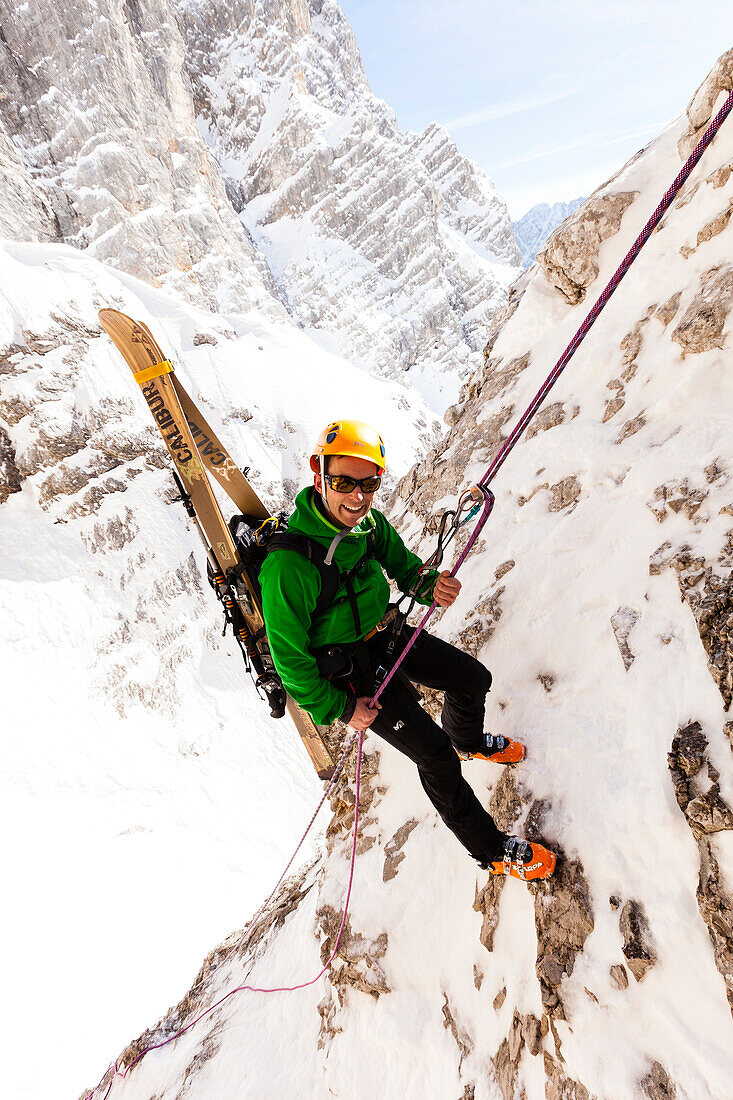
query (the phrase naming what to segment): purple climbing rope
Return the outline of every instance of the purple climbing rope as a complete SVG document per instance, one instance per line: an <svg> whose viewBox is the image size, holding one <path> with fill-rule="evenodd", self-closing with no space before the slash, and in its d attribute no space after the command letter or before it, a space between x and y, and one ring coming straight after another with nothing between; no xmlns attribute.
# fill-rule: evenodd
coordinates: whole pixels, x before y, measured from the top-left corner
<svg viewBox="0 0 733 1100"><path fill-rule="evenodd" d="M733 107L733 90L715 116L695 148L610 280L590 310L581 325L518 422L503 444L477 486L486 494L484 508L466 547L449 575L455 576L492 511L494 498L487 486L494 478L605 306L686 181ZM371 701L372 707L397 671L438 605L434 602L428 609L388 675Z"/></svg>
<svg viewBox="0 0 733 1100"><path fill-rule="evenodd" d="M672 203L733 107L733 90L710 124L676 178L665 193L661 201L593 306L549 375L502 446L480 482L481 486L489 484L493 479L553 386L628 271L630 267Z"/></svg>
<svg viewBox="0 0 733 1100"><path fill-rule="evenodd" d="M454 577L474 545L494 506L494 494L486 487L494 478L579 346L677 195L733 107L733 90L716 115L627 254L591 309L541 387L500 449L476 488L480 491L483 501L482 511L464 549L449 574ZM316 976L311 980L292 986L265 988L243 985L231 990L188 1024L164 1040L145 1049L121 1072L114 1063L94 1089L86 1094L83 1100L92 1100L112 1070L108 1087L103 1100L107 1100L115 1078L126 1077L147 1052L166 1046L177 1039L236 993L246 991L266 993L295 991L315 984L326 972L335 958L346 921L354 874L358 825L359 793L364 732L358 734L356 777L356 804L348 885L341 922L330 957ZM289 862L271 893L252 919L256 919L270 902L305 840L325 799L332 789L357 735L353 731L338 762L333 776ZM435 600L427 610L404 649L371 701L372 708L392 679L437 607Z"/></svg>

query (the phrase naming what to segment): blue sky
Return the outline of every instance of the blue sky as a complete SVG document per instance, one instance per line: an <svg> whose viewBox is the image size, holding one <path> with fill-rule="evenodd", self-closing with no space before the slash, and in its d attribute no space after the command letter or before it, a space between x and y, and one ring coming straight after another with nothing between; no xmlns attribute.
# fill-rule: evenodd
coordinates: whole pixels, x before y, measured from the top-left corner
<svg viewBox="0 0 733 1100"><path fill-rule="evenodd" d="M460 149L490 174L516 219L536 202L576 198L600 184L682 110L717 58L733 45L733 2L727 0L524 0L514 4L491 0L339 0L353 29L373 91L392 106L403 129L423 130L432 120L446 125Z"/></svg>

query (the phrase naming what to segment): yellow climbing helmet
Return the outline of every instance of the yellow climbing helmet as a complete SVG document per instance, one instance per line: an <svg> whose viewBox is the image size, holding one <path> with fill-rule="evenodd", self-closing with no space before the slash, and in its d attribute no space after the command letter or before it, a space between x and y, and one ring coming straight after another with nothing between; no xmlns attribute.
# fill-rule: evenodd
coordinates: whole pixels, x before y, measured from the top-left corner
<svg viewBox="0 0 733 1100"><path fill-rule="evenodd" d="M364 422L353 420L340 420L329 424L319 435L310 459L311 470L317 474L320 470L319 458L330 456L343 456L363 458L376 464L380 477L385 471L385 447L382 438L374 428Z"/></svg>

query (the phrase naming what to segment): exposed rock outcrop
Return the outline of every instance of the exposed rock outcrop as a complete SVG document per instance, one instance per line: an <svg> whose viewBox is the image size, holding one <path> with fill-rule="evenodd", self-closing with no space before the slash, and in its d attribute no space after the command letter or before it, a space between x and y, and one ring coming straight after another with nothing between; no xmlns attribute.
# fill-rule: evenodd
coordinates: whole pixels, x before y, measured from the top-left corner
<svg viewBox="0 0 733 1100"><path fill-rule="evenodd" d="M4 503L12 493L19 492L22 486L22 477L18 469L14 448L6 430L0 424L0 504Z"/></svg>
<svg viewBox="0 0 733 1100"><path fill-rule="evenodd" d="M417 820L413 818L403 824L395 833L391 839L384 846L385 857L382 877L384 882L390 881L396 877L400 863L405 859L404 847L410 834L418 824Z"/></svg>
<svg viewBox="0 0 733 1100"><path fill-rule="evenodd" d="M54 215L41 187L36 184L16 147L0 122L0 237L15 240L52 240L57 236L58 228Z"/></svg>
<svg viewBox="0 0 733 1100"><path fill-rule="evenodd" d="M688 129L679 140L678 147L681 158L685 161L699 141L712 116L714 110L722 93L729 92L733 89L733 48L721 56L695 93L687 107Z"/></svg>
<svg viewBox="0 0 733 1100"><path fill-rule="evenodd" d="M522 254L522 262L525 268L530 266L552 232L583 203L583 197L567 202L557 202L552 204L542 203L535 205L521 218L513 223L514 233Z"/></svg>
<svg viewBox="0 0 733 1100"><path fill-rule="evenodd" d="M567 1019L562 998L562 982L573 973L575 961L594 925L594 919L589 887L580 860L561 857L549 890L546 885L535 886L535 917L538 939L536 971L540 984L543 1009L551 1017L561 1020ZM527 827L527 835L532 836L532 829Z"/></svg>
<svg viewBox="0 0 733 1100"><path fill-rule="evenodd" d="M493 1075L501 1091L503 1100L514 1100L518 1077L519 1065L524 1048L533 1057L538 1055L542 1049L542 1038L547 1032L546 1025L543 1033L541 1022L531 1014L523 1015L515 1011L512 1020L508 1036L503 1040L492 1059Z"/></svg>
<svg viewBox="0 0 733 1100"><path fill-rule="evenodd" d="M359 933L352 931L351 919L347 916L334 961L329 972L329 980L343 1005L344 991L350 987L372 995L376 998L390 991L380 961L386 953L388 945L388 934L384 931L372 940ZM317 912L318 932L321 936L321 958L323 965L330 958L342 920L342 913L325 904Z"/></svg>
<svg viewBox="0 0 733 1100"><path fill-rule="evenodd" d="M637 982L641 981L657 960L645 911L643 905L638 901L631 899L625 903L620 913L619 926L623 939L623 951L628 968L634 976Z"/></svg>
<svg viewBox="0 0 733 1100"><path fill-rule="evenodd" d="M727 263L715 266L701 276L701 288L690 304L672 333L672 337L682 348L682 358L689 354L697 354L724 346L724 328L733 303L733 266Z"/></svg>
<svg viewBox="0 0 733 1100"><path fill-rule="evenodd" d="M706 762L709 777L712 770L707 756L708 743L699 722L692 722L677 731L667 758L677 800L697 842L700 854L700 873L697 891L698 905L712 943L716 965L725 983L728 1001L733 1013L733 895L721 875L718 859L715 852L715 837L708 834L733 829L733 811L721 798L716 771L712 769L713 780L705 791L701 773Z"/></svg>
<svg viewBox="0 0 733 1100"><path fill-rule="evenodd" d="M733 574L726 577L716 576L708 566L701 584L683 568L677 571L681 592L694 614L701 640L708 657L708 667L720 691L727 710L733 700Z"/></svg>
<svg viewBox="0 0 733 1100"><path fill-rule="evenodd" d="M635 656L630 647L629 636L639 620L639 613L632 608L621 606L611 617L611 624L625 668L627 672L635 660Z"/></svg>
<svg viewBox="0 0 733 1100"><path fill-rule="evenodd" d="M635 198L637 192L619 192L612 194L594 195L563 223L560 229L551 236L544 249L537 258L551 284L559 290L570 304L576 304L584 300L587 290L597 277L599 270L598 255L602 242L618 232L624 214Z"/></svg>
<svg viewBox="0 0 733 1100"><path fill-rule="evenodd" d="M675 1085L662 1065L654 1060L649 1071L639 1082L642 1092L651 1100L676 1100L677 1093Z"/></svg>

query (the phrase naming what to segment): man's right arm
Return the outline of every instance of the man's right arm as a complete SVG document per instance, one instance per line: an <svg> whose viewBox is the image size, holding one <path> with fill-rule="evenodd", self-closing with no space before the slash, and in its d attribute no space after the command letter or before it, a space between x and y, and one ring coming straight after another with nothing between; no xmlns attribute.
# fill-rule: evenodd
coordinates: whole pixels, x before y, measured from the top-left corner
<svg viewBox="0 0 733 1100"><path fill-rule="evenodd" d="M348 722L353 714L357 697L334 686L321 676L314 658L309 650L309 632L312 616L320 590L320 578L316 568L296 551L281 549L269 554L260 571L263 610L273 662L286 690L297 703L310 714L316 724L328 725L338 719Z"/></svg>

